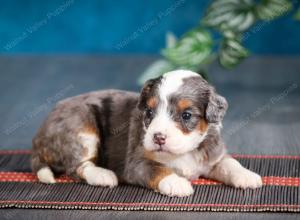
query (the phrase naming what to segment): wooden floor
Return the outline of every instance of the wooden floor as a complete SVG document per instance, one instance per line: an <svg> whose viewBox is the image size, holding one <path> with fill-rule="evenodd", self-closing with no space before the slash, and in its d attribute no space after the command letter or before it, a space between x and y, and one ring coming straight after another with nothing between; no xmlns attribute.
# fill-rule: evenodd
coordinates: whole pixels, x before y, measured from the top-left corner
<svg viewBox="0 0 300 220"><path fill-rule="evenodd" d="M151 56L125 56L0 56L0 149L18 149L31 148L31 139L44 118L58 100L89 91L110 88L126 89L138 91L140 87L136 86L136 79L146 66L158 57ZM249 59L233 71L225 71L216 65L210 68L209 73L211 83L215 85L220 94L226 97L229 103L229 109L224 121L223 135L228 147L229 152L239 154L267 154L300 155L300 57L287 57L283 58L269 57L255 57ZM148 214L142 213L107 212L101 213L102 217L110 218L112 215L119 218L151 218L155 219L161 216L169 216L173 219L177 217L192 219L198 215L205 219L245 218L250 219L281 219L282 215L268 214L250 214L242 213L238 214L228 213L223 214L215 213L184 213L180 215L157 213ZM71 211L62 211L55 215L81 217L87 212ZM24 210L25 213L38 217L44 213L37 210ZM19 210L11 210L9 214L20 216ZM286 215L290 219L297 219L299 215ZM100 212L96 212L94 217L100 217Z"/></svg>

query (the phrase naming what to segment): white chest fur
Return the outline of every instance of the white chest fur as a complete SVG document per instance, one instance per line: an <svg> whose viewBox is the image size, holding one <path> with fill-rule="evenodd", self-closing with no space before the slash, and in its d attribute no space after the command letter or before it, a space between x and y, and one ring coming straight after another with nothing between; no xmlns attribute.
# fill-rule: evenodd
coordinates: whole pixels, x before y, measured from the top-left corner
<svg viewBox="0 0 300 220"><path fill-rule="evenodd" d="M200 155L194 152L190 152L180 156L172 157L165 155L160 154L156 157L158 161L173 169L176 173L187 178L191 180L196 179L200 176L204 176L209 172L210 168L210 167L207 163L203 162L203 160Z"/></svg>

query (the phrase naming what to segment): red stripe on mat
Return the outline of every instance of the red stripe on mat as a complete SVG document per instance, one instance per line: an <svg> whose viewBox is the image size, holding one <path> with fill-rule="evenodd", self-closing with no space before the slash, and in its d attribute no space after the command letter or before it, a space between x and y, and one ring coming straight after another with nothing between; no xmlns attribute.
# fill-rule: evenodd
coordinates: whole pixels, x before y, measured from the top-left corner
<svg viewBox="0 0 300 220"><path fill-rule="evenodd" d="M300 205L280 204L207 204L190 204L162 203L125 203L103 202L72 202L50 201L44 201L22 200L11 200L1 201L0 199L0 204L26 204L31 203L29 204L46 205L86 205L91 206L89 205L104 206L156 206L177 207L228 207L249 208L292 208L296 209L300 208Z"/></svg>
<svg viewBox="0 0 300 220"><path fill-rule="evenodd" d="M230 154L235 158L247 158L252 159L250 158L257 159L299 159L300 161L300 155L252 155L234 154ZM0 150L0 155L22 154L31 154L31 150L27 149L23 149L25 150Z"/></svg>
<svg viewBox="0 0 300 220"><path fill-rule="evenodd" d="M32 173L18 172L0 172L0 182L37 182L38 180L36 175ZM270 176L266 176L262 178L264 183L262 184L267 185L289 186L300 186L300 178L292 177L280 177ZM195 185L218 185L222 183L216 181L202 178L195 180L191 182ZM57 182L62 183L70 183L78 181L76 180L66 176L62 176L58 178L56 178Z"/></svg>
<svg viewBox="0 0 300 220"><path fill-rule="evenodd" d="M0 172L0 182L37 182L38 180L36 175L32 173L20 172ZM56 180L57 182L62 183L69 183L77 181L67 176L62 176L58 178L56 178Z"/></svg>
<svg viewBox="0 0 300 220"><path fill-rule="evenodd" d="M268 185L285 186L300 186L300 178L292 177L282 177L268 176L264 176L266 177L262 177L263 183L263 185ZM221 184L221 183L216 181L200 178L200 179L192 181L193 184L196 185L214 185Z"/></svg>

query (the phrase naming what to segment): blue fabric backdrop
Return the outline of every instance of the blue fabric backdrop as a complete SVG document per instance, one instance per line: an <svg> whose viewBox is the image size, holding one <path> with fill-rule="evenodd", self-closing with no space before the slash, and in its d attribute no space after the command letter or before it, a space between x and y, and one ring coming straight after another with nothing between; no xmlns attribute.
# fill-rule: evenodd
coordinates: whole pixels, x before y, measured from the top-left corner
<svg viewBox="0 0 300 220"><path fill-rule="evenodd" d="M205 0L154 0L150 1L132 0L123 1L101 0L91 0L87 1L81 0L12 0L8 1L0 1L0 53L7 53L158 53L165 43L165 35L167 31L172 31L178 36L197 25L203 13L209 2ZM283 54L290 55L300 54L300 21L295 21L288 15L273 22L263 23L251 30L245 39L245 44L256 54Z"/></svg>

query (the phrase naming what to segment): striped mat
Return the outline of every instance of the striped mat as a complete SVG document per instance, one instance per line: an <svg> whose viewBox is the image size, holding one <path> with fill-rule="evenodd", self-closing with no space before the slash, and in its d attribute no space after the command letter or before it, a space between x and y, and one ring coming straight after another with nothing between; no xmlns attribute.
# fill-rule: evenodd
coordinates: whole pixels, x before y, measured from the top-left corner
<svg viewBox="0 0 300 220"><path fill-rule="evenodd" d="M35 175L30 172L30 151L24 150L16 150L12 151L0 151L0 208L36 208L59 209L87 209L110 210L150 210L173 211L232 211L241 212L245 211L250 212L268 211L277 212L300 212L300 156L280 156L258 155L232 155L237 159L246 167L260 174L263 178L263 188L253 190L249 189L245 190L232 188L215 181L204 179L199 179L193 182L195 192L192 196L183 198L164 196L150 190L137 186L121 185L113 189L91 186L84 183L78 182L68 177L64 176L57 178L58 183L53 185L49 185L38 183Z"/></svg>

